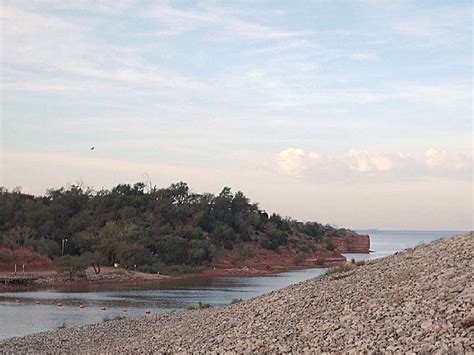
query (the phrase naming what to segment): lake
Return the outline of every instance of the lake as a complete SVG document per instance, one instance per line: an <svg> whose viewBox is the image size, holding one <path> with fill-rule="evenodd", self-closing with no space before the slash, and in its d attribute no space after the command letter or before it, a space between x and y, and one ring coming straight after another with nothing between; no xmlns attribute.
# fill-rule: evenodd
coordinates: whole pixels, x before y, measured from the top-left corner
<svg viewBox="0 0 474 355"><path fill-rule="evenodd" d="M142 316L149 310L151 316L164 312L184 309L191 304L195 305L199 302L208 303L215 307L226 305L236 298L248 299L322 274L328 269L318 268L293 271L269 276L196 278L184 280L162 281L144 286L126 285L89 286L81 289L54 289L28 292L0 293L0 339L24 335L57 328L63 325L70 326L101 322L107 317L112 318L117 316L134 317ZM390 255L398 251L443 237L463 233L454 231L402 231L360 230L359 233L371 235L371 254L345 254L348 259L373 259ZM85 305L84 309L79 308L80 303ZM35 304L35 300L39 300L41 304ZM57 307L57 303L62 303L62 307ZM104 305L107 310L100 310ZM21 302L15 303L18 298Z"/></svg>

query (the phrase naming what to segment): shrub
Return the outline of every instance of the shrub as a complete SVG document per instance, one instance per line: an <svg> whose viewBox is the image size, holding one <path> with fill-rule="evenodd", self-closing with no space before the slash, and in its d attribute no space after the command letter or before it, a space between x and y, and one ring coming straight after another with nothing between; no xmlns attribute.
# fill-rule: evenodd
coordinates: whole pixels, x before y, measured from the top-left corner
<svg viewBox="0 0 474 355"><path fill-rule="evenodd" d="M223 244L223 247L227 250L233 250L233 245L231 241L227 240L225 240Z"/></svg>
<svg viewBox="0 0 474 355"><path fill-rule="evenodd" d="M259 243L262 248L267 249L272 249L272 246L270 242L267 238L264 238L260 240L260 243Z"/></svg>
<svg viewBox="0 0 474 355"><path fill-rule="evenodd" d="M329 269L325 274L328 275L343 273L349 271L354 267L353 265L349 263L345 263L337 267Z"/></svg>
<svg viewBox="0 0 474 355"><path fill-rule="evenodd" d="M305 253L307 253L311 250L310 249L308 245L304 245L300 247L300 250Z"/></svg>
<svg viewBox="0 0 474 355"><path fill-rule="evenodd" d="M302 253L298 253L293 259L293 261L295 265L299 265L305 261L306 259L305 255Z"/></svg>
<svg viewBox="0 0 474 355"><path fill-rule="evenodd" d="M318 258L315 262L316 265L319 266L323 266L325 262L325 259L323 258Z"/></svg>
<svg viewBox="0 0 474 355"><path fill-rule="evenodd" d="M336 249L334 245L330 242L327 242L325 245L326 250L330 251L334 251Z"/></svg>
<svg viewBox="0 0 474 355"><path fill-rule="evenodd" d="M204 303L200 301L199 301L197 306L195 305L188 305L187 308L188 311L193 310L204 309L208 308L212 308L212 306L208 303Z"/></svg>

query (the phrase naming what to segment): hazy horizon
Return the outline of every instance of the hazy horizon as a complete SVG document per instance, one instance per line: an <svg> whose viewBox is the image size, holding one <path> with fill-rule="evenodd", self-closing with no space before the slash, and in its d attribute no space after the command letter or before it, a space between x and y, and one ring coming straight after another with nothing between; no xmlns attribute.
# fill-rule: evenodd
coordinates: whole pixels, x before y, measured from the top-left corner
<svg viewBox="0 0 474 355"><path fill-rule="evenodd" d="M240 190L263 209L301 220L312 220L355 229L376 229L460 231L473 230L472 61L472 3L464 0L453 3L393 1L315 2L283 2L145 1L125 0L110 2L45 0L41 2L4 0L0 6L1 29L1 144L0 185L11 189L21 185L24 193L44 194L46 190L80 182L97 189L149 180L161 188L185 180L193 191L217 193L225 186Z"/></svg>

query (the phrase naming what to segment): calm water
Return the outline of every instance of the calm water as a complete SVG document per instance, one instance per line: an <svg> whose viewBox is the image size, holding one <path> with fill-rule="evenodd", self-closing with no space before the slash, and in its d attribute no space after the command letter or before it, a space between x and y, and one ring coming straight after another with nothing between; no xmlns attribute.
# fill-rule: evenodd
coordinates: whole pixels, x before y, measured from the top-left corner
<svg viewBox="0 0 474 355"><path fill-rule="evenodd" d="M234 298L248 299L322 274L327 269L307 269L270 276L197 278L190 280L164 281L146 285L146 289L135 285L97 286L78 289L58 289L29 292L11 293L0 293L0 339L54 329L64 324L68 326L100 322L106 317L112 318L119 315L134 317L145 315L145 310L151 310L151 316L167 311L184 309L191 304L196 304L200 301L216 306L228 305ZM389 255L401 250L442 237L459 234L459 232L405 231L371 231L358 231L371 235L371 248L374 252L367 254L346 254L347 258L364 259L373 259ZM107 311L100 310L103 305L107 305ZM42 304L36 305L34 300L39 300ZM84 309L78 308L81 303L85 305ZM62 307L55 306L59 302L63 303ZM21 300L20 304L15 303L17 298ZM128 309L127 313L122 312L124 308Z"/></svg>

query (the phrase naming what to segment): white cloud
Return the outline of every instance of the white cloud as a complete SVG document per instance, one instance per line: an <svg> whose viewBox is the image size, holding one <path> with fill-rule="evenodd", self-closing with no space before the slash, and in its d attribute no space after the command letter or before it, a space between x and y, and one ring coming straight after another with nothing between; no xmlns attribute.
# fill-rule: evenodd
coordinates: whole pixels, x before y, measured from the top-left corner
<svg viewBox="0 0 474 355"><path fill-rule="evenodd" d="M385 172L390 170L394 167L392 161L387 155L361 150L351 149L342 155L338 156L324 156L317 152L305 152L304 150L295 148L289 148L277 154L276 160L281 171L285 174L295 176L300 176L307 170L313 169L318 170L325 169L325 173L332 174L343 169L347 169L361 173Z"/></svg>
<svg viewBox="0 0 474 355"><path fill-rule="evenodd" d="M425 162L428 167L432 168L439 167L445 165L448 161L448 155L447 151L432 149L434 148L429 148L427 152L426 153L426 158Z"/></svg>
<svg viewBox="0 0 474 355"><path fill-rule="evenodd" d="M290 148L287 149L280 152L276 157L279 168L286 174L295 176L299 176L306 168L306 155L304 151L300 149Z"/></svg>
<svg viewBox="0 0 474 355"><path fill-rule="evenodd" d="M340 155L325 155L315 152L309 152L296 148L287 148L276 155L276 160L280 172L285 175L301 177L303 176L330 179L342 179L359 176L372 177L388 177L401 180L417 178L438 177L447 177L454 176L460 179L471 178L471 169L472 159L466 155L458 152L454 153L430 148L425 154L407 153L385 153L375 152L364 149L358 149L352 148Z"/></svg>
<svg viewBox="0 0 474 355"><path fill-rule="evenodd" d="M435 169L449 169L459 171L468 168L472 163L472 159L461 153L450 153L445 150L440 150L432 148L429 148L426 153L424 162L428 168Z"/></svg>
<svg viewBox="0 0 474 355"><path fill-rule="evenodd" d="M386 155L370 152L366 150L362 150L350 149L347 155L347 161L350 169L362 173L367 173L377 171L387 171L392 169L393 167L392 161Z"/></svg>

